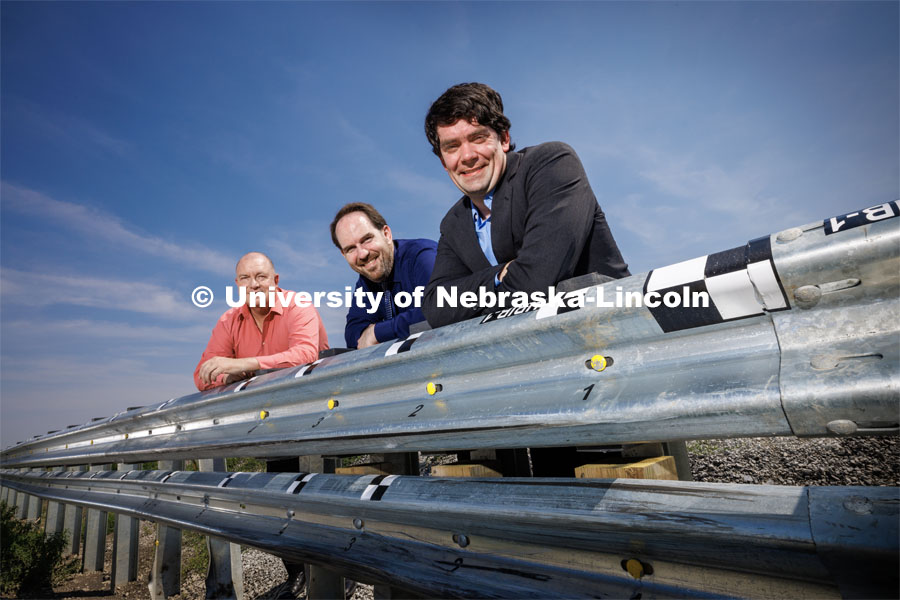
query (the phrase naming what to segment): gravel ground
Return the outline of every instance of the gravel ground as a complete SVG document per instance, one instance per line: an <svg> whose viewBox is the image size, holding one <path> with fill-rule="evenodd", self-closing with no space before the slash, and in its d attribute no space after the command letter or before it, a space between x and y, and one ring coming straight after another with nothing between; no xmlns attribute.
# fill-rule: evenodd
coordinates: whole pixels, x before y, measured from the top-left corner
<svg viewBox="0 0 900 600"><path fill-rule="evenodd" d="M779 485L833 485L900 486L900 437L882 437L878 438L834 438L807 440L792 438L757 438L734 440L710 440L687 442L695 481ZM101 573L76 575L54 589L53 598L87 600L149 600L147 577L152 561L153 527L142 522L140 580L117 589L115 593L109 593L109 568ZM261 600L271 598L276 588L286 580L286 573L280 559L257 550L245 548L242 555L246 599ZM181 595L172 600L202 599L205 594L204 575L193 573L184 578ZM424 455L420 463L420 473L427 477L433 465L456 461L454 456ZM372 600L373 594L371 586L359 585L352 600ZM190 550L186 548L184 560L188 560ZM109 546L107 557L112 554Z"/></svg>
<svg viewBox="0 0 900 600"><path fill-rule="evenodd" d="M892 436L863 438L827 438L807 440L786 437L696 441L687 443L695 481L736 483L791 485L831 485L900 486L900 438Z"/></svg>

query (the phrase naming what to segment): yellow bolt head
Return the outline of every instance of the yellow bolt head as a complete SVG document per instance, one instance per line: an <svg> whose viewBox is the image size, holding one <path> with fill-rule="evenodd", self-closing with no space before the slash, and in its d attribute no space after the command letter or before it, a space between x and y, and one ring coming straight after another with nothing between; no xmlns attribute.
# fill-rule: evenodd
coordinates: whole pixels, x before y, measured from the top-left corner
<svg viewBox="0 0 900 600"><path fill-rule="evenodd" d="M426 390L429 395L434 395L437 391L437 387L433 382L429 382L426 386Z"/></svg>
<svg viewBox="0 0 900 600"><path fill-rule="evenodd" d="M626 568L629 574L636 579L642 578L644 574L644 569L642 564L639 560L633 559L629 559L626 563Z"/></svg>
<svg viewBox="0 0 900 600"><path fill-rule="evenodd" d="M601 355L594 355L590 360L590 365L592 369L599 372L604 370L607 366L607 361L605 357Z"/></svg>
<svg viewBox="0 0 900 600"><path fill-rule="evenodd" d="M265 410L261 410L259 414L260 415L260 419L264 419L268 417L269 416L269 412Z"/></svg>
<svg viewBox="0 0 900 600"><path fill-rule="evenodd" d="M329 410L332 410L338 406L339 406L339 404L338 400L334 399L329 399L327 405Z"/></svg>

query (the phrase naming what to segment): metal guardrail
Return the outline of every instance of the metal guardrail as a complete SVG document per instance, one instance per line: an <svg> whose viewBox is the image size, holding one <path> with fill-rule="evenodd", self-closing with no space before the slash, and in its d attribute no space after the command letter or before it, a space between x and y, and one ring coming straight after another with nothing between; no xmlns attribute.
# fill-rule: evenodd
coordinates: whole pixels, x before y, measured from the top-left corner
<svg viewBox="0 0 900 600"><path fill-rule="evenodd" d="M551 446L773 435L817 436L897 433L900 390L900 201L753 240L746 245L581 291L610 300L622 295L706 290L713 303L706 309L586 306L577 310L553 304L534 311L509 310L293 368L266 374L220 389L169 400L157 406L141 407L33 439L3 451L2 466L38 466L250 455L332 454ZM590 368L593 355L606 357L604 370Z"/></svg>
<svg viewBox="0 0 900 600"><path fill-rule="evenodd" d="M147 471L2 472L4 486L29 494L102 511L113 511L258 547L281 557L344 569L361 581L390 581L415 592L440 597L638 597L642 595L674 597L732 596L809 598L848 597L889 597L897 591L898 505L896 489L835 487L819 488L626 480L523 479L459 480L397 476Z"/></svg>
<svg viewBox="0 0 900 600"><path fill-rule="evenodd" d="M631 480L516 479L456 480L410 477L224 473L223 457L583 445L769 435L811 436L897 434L900 407L900 202L894 202L755 240L736 248L569 294L566 298L626 295L708 293L712 304L702 308L552 304L536 309L513 309L295 368L263 374L225 388L136 408L21 443L0 453L0 499L15 504L20 518L39 518L42 498L49 499L46 531L71 531L73 552L77 552L86 507L85 569L102 565L106 510L124 516L117 520L113 584L135 579L137 516L160 524L150 589L154 599L178 593L180 529L193 529L214 537L208 592L218 597L243 597L235 541L287 558L336 568L363 581L382 582L421 594L485 597L665 596L846 597L896 596L898 585L898 488L755 486ZM145 460L213 457L200 462L201 472L128 470ZM311 599L340 593L339 579L328 592L310 590ZM103 471L111 462L126 470Z"/></svg>

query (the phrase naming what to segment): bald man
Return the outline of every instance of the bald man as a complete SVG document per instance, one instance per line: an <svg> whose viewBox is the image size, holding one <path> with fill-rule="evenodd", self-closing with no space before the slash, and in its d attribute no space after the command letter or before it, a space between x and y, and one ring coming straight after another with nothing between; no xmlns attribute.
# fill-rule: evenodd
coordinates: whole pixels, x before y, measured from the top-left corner
<svg viewBox="0 0 900 600"><path fill-rule="evenodd" d="M238 308L232 308L225 312L216 324L206 348L194 372L195 385L201 391L228 384L250 376L257 370L297 366L315 361L320 351L328 348L327 334L319 314L313 306L299 307L292 302L282 308L276 297L275 305L249 307L246 303ZM251 292L263 292L267 297L270 288L278 290L279 277L270 258L261 252L249 252L237 262L235 283L246 291L245 297L249 298Z"/></svg>

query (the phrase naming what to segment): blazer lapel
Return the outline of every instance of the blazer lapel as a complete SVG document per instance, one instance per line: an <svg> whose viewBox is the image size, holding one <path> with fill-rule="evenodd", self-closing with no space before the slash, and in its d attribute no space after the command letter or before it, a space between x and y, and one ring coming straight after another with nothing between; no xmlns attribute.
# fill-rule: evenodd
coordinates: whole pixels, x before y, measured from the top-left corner
<svg viewBox="0 0 900 600"><path fill-rule="evenodd" d="M491 266L481 249L475 230L472 213L471 201L465 196L457 205L458 209L454 211L454 219L453 226L454 236L459 242L456 248L460 257L470 270L474 272L482 270Z"/></svg>
<svg viewBox="0 0 900 600"><path fill-rule="evenodd" d="M494 254L500 264L514 259L517 253L512 233L514 229L512 225L512 200L513 180L518 169L521 156L515 152L508 152L506 168L495 191L491 209L491 241Z"/></svg>

